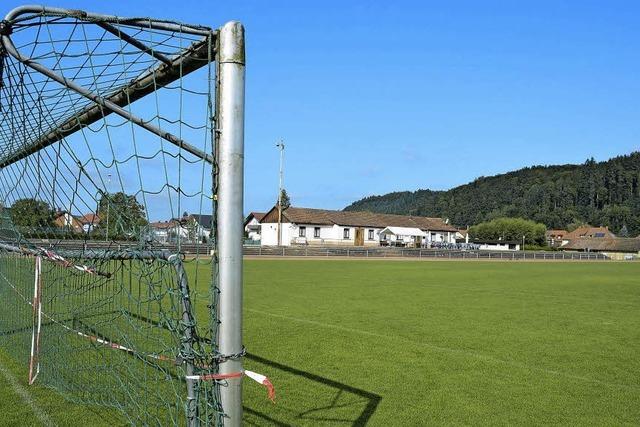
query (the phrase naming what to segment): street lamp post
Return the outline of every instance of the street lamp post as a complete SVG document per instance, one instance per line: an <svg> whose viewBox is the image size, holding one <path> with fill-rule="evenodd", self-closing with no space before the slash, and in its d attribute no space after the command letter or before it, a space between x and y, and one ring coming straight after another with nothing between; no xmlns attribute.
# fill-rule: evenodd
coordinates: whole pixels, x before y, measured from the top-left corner
<svg viewBox="0 0 640 427"><path fill-rule="evenodd" d="M277 149L278 147L280 151L279 181L278 200L278 214L277 237L277 243L280 247L282 243L282 235L281 231L282 227L282 200L283 178L283 170L284 154L284 150L285 146L282 138L276 145Z"/></svg>

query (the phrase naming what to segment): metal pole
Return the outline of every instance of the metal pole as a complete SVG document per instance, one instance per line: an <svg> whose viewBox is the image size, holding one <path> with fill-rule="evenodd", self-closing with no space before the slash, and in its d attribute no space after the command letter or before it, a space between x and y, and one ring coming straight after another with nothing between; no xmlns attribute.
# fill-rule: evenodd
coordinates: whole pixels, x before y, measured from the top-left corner
<svg viewBox="0 0 640 427"><path fill-rule="evenodd" d="M107 191L106 190L107 196L107 209L106 222L105 241L108 241L109 221L110 200L110 189L111 175L109 172L108 176Z"/></svg>
<svg viewBox="0 0 640 427"><path fill-rule="evenodd" d="M280 152L279 177L278 203L278 209L277 242L279 246L282 244L282 202L283 180L283 170L284 154L284 150L285 146L282 138L279 143L275 146L279 148Z"/></svg>
<svg viewBox="0 0 640 427"><path fill-rule="evenodd" d="M220 322L218 334L218 347L221 354L228 355L237 355L242 353L242 258L243 212L244 136L245 60L244 27L238 22L229 22L221 28L219 36L218 61L218 109L217 113L218 145L218 204L217 211L218 233L219 287L220 291L218 313ZM242 383L240 378L229 378L220 388L221 405L225 413L224 426L240 426L242 422ZM228 373L242 372L242 357L232 357L219 364L219 372L223 374Z"/></svg>

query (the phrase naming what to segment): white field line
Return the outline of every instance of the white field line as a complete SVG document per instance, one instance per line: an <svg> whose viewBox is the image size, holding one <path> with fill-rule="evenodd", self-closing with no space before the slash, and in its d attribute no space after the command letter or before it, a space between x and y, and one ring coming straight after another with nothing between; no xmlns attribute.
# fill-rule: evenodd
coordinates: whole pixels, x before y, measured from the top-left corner
<svg viewBox="0 0 640 427"><path fill-rule="evenodd" d="M10 371L4 366L0 365L0 372L8 382L9 382L13 389L31 409L40 422L45 426L49 427L56 426L47 414L32 398L28 391L23 387L19 383Z"/></svg>
<svg viewBox="0 0 640 427"><path fill-rule="evenodd" d="M386 335L368 331L306 319L299 318L253 309L246 308L247 311L276 318L314 325L321 327L374 337L384 339L400 341L428 348L432 350L440 352L465 356L492 363L502 364L525 370L535 371L555 376L559 376L575 380L603 385L611 387L633 390L640 390L639 386L615 383L600 380L572 374L560 371L553 370L502 359L476 352L459 349L444 347L429 343L411 340L402 337Z"/></svg>

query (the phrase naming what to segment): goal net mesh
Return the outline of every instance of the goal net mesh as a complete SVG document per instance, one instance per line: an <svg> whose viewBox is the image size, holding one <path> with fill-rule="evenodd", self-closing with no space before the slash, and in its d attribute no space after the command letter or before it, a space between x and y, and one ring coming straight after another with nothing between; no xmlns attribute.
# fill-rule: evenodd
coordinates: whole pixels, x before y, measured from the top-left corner
<svg viewBox="0 0 640 427"><path fill-rule="evenodd" d="M218 396L222 381L190 381L186 376L216 374L219 357L216 346L216 261L215 186L216 31L208 28L143 18L128 19L52 9L27 9L8 17L1 25L0 76L0 343L5 352L20 362L29 361L29 379L54 388L73 401L98 405L133 424L219 424L223 415Z"/></svg>

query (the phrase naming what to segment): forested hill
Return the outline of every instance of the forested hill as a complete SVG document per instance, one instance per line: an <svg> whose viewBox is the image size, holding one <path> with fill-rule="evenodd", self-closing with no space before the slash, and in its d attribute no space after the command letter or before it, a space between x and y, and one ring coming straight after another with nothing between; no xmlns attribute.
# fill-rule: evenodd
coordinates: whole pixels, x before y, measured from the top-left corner
<svg viewBox="0 0 640 427"><path fill-rule="evenodd" d="M470 183L445 191L420 190L413 192L397 192L384 195L367 197L351 204L344 210L446 217L454 224L460 226L471 225L498 217L520 217L544 223L549 228L564 228L571 224L586 223L593 225L607 225L615 232L625 233L624 225L632 237L640 234L640 151L628 155L616 157L604 162L595 162L592 158L581 165L536 166L490 177L481 177Z"/></svg>

